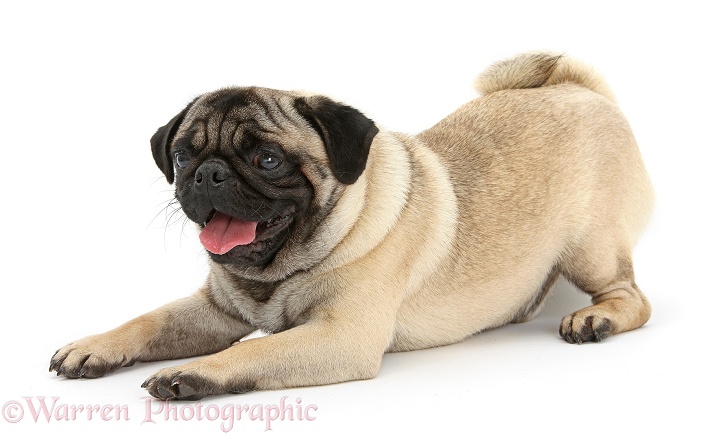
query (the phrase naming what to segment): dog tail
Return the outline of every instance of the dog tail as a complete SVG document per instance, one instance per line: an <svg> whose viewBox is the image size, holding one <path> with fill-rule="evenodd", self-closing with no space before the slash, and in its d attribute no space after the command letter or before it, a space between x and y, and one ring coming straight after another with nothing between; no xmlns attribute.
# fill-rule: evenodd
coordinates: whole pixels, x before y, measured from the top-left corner
<svg viewBox="0 0 705 435"><path fill-rule="evenodd" d="M615 102L614 96L602 77L590 67L572 58L558 54L543 52L522 54L496 63L487 68L475 81L475 89L482 95L487 95L498 91L510 89L525 89L569 83L580 85L606 97Z"/></svg>

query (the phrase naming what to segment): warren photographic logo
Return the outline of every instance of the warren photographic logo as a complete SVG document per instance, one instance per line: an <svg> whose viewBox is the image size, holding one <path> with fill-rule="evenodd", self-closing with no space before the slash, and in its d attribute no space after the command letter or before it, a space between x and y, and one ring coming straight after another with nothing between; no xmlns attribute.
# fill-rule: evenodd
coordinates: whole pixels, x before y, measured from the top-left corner
<svg viewBox="0 0 705 435"><path fill-rule="evenodd" d="M60 423L80 421L93 422L114 422L124 424L135 421L139 424L156 424L168 422L203 421L218 422L220 430L225 433L230 432L240 421L261 422L264 431L270 431L285 422L310 422L316 420L318 408L316 404L305 404L301 398L292 399L286 396L282 397L277 403L267 404L212 404L206 405L200 402L180 402L176 404L169 401L160 401L149 397L143 398L143 405L136 409L127 405L72 404L62 402L59 397L35 396L5 402L2 408L2 418L5 422L15 424L23 422L38 423Z"/></svg>

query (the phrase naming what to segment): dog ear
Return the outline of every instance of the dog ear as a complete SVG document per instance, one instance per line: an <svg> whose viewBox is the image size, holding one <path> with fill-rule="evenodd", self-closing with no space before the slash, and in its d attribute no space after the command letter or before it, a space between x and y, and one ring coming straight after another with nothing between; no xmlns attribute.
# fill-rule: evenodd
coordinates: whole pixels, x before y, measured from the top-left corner
<svg viewBox="0 0 705 435"><path fill-rule="evenodd" d="M341 182L345 184L353 184L365 169L370 147L374 137L379 131L373 122L356 109L333 101L325 97L318 96L306 98L300 97L295 100L294 107L309 124L316 130L323 140L328 158L334 175Z"/></svg>
<svg viewBox="0 0 705 435"><path fill-rule="evenodd" d="M164 174L169 184L174 183L174 174L173 159L171 151L171 143L186 114L191 107L193 103L191 103L178 114L174 117L165 125L158 129L151 139L151 148L153 157L157 165Z"/></svg>

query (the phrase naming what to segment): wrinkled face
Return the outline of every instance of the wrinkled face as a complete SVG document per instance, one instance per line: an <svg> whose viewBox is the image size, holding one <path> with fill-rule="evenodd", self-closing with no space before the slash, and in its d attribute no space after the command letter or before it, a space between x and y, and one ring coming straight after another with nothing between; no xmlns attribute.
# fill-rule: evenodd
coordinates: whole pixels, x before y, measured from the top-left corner
<svg viewBox="0 0 705 435"><path fill-rule="evenodd" d="M287 133L293 126L286 126L286 113L274 108L267 117L267 104L252 92L238 91L205 96L199 99L177 134L171 148L175 170L176 196L188 218L200 225L202 242L215 262L259 266L268 264L287 239L293 235L305 238L312 229L304 217L310 215L314 188L301 169L302 163L307 157L296 151L296 147Z"/></svg>
<svg viewBox="0 0 705 435"><path fill-rule="evenodd" d="M304 97L296 94L260 88L231 88L207 94L198 98L154 135L151 145L155 160L170 182L175 182L175 194L185 214L201 228L200 240L214 262L225 265L230 271L255 279L272 280L301 268L301 251L314 236L320 222L330 213L346 184L352 184L363 171L371 142L377 130L373 123L355 110L322 97ZM328 252L310 252L311 256L325 256Z"/></svg>

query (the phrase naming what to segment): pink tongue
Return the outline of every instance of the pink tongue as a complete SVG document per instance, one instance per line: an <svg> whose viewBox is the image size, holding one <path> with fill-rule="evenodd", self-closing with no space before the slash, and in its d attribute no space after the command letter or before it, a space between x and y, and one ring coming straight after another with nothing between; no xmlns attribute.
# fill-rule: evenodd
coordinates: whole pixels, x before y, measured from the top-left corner
<svg viewBox="0 0 705 435"><path fill-rule="evenodd" d="M200 241L205 248L212 253L221 255L226 253L236 246L248 244L255 240L256 232L257 222L242 221L224 214L216 211L214 216L200 233Z"/></svg>

